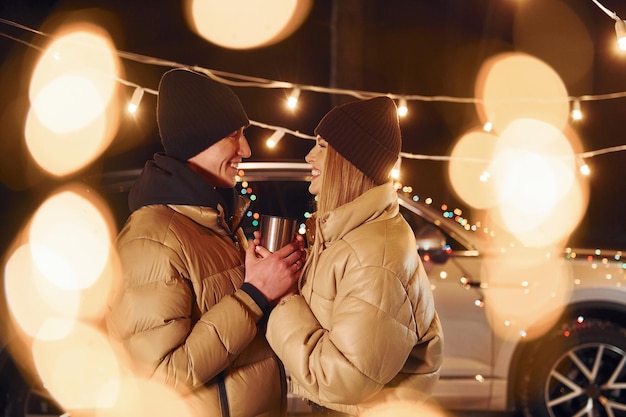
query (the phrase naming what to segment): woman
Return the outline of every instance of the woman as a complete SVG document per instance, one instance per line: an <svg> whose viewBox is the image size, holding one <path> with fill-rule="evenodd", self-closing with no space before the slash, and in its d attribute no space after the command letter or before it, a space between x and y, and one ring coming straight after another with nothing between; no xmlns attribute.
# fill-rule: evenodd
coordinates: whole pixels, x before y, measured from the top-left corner
<svg viewBox="0 0 626 417"><path fill-rule="evenodd" d="M269 316L267 339L290 374L292 392L309 400L315 412L339 415L358 415L383 402L396 400L421 401L427 398L438 378L442 357L442 333L427 276L417 253L413 232L399 212L398 200L389 174L401 151L401 137L395 103L386 96L348 103L334 108L316 126L317 143L305 158L312 166L310 192L318 197L318 206L314 221L313 242L309 241L309 253L299 284L299 292L284 296ZM257 253L266 254L263 248L257 247Z"/></svg>

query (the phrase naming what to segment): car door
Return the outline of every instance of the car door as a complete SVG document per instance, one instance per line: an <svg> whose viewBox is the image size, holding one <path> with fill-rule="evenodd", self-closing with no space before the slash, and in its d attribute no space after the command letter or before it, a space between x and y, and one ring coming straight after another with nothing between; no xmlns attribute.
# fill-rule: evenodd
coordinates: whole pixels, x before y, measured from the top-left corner
<svg viewBox="0 0 626 417"><path fill-rule="evenodd" d="M445 241L444 246L448 249L444 256L439 256L430 251L420 251L424 265L429 277L437 311L442 324L444 335L444 358L439 382L436 386L434 396L446 409L488 409L493 381L494 336L489 325L484 307L484 290L480 284L481 260L477 251L467 248L435 223L428 220L406 207L400 210L419 238L422 229L436 230Z"/></svg>

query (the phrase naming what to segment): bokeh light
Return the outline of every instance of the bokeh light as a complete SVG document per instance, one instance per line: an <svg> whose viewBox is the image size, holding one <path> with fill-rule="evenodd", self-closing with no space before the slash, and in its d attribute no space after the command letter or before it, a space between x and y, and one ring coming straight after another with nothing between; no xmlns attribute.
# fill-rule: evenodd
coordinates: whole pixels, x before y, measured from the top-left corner
<svg viewBox="0 0 626 417"><path fill-rule="evenodd" d="M459 139L451 153L451 159L449 165L449 179L454 190L460 198L473 208L482 209L494 206L497 202L495 191L489 168L497 140L495 135L477 129L469 132Z"/></svg>
<svg viewBox="0 0 626 417"><path fill-rule="evenodd" d="M484 304L491 328L503 339L535 338L541 336L556 323L569 300L572 289L571 269L560 255L562 251L558 248L551 251L543 249L516 248L509 250L504 254L486 259L483 263L481 275L489 290L485 292Z"/></svg>
<svg viewBox="0 0 626 417"><path fill-rule="evenodd" d="M427 417L446 417L448 414L444 411L438 408L433 404L416 400L412 401L406 400L388 400L377 405L360 414L361 417L412 417L416 416Z"/></svg>
<svg viewBox="0 0 626 417"><path fill-rule="evenodd" d="M29 95L30 100L36 103L36 97L51 83L61 78L73 76L91 81L93 88L97 90L101 100L95 104L107 103L112 97L116 87L116 78L119 68L115 48L105 32L98 27L93 25L82 24L77 26L67 26L45 50L41 56L33 72L30 84ZM68 89L67 94L76 94L75 98L80 101L82 93L78 89L74 91ZM36 108L37 113L41 115L48 111L54 111L55 109ZM73 104L72 110L80 108L78 104ZM81 104L92 105L87 100ZM63 103L72 104L68 100Z"/></svg>
<svg viewBox="0 0 626 417"><path fill-rule="evenodd" d="M569 114L569 102L566 87L557 73L549 66L537 58L526 54L514 52L496 55L484 63L480 70L477 80L475 90L477 101L476 107L483 126L488 121L492 122L494 133L502 132L512 121L521 118L526 118L540 120L551 124L559 129L563 129L567 125Z"/></svg>
<svg viewBox="0 0 626 417"><path fill-rule="evenodd" d="M38 336L48 339L58 339L64 337L68 329L64 320L94 320L102 316L108 297L119 274L119 262L111 250L115 229L112 213L101 198L89 188L82 184L69 185L62 188L42 203L36 211L27 227L16 238L15 250L11 252L5 267L5 290L8 307L14 319L24 332L32 337ZM45 325L48 331L45 335L40 331ZM47 321L53 321L56 326L51 326Z"/></svg>
<svg viewBox="0 0 626 417"><path fill-rule="evenodd" d="M92 123L81 129L63 133L59 133L49 130L31 111L27 118L25 131L26 143L30 154L40 167L50 174L57 176L65 176L77 171L86 166L99 156L105 147L101 140L106 137L106 118L100 114Z"/></svg>
<svg viewBox="0 0 626 417"><path fill-rule="evenodd" d="M535 246L550 246L565 239L573 230L580 220L586 208L586 203L578 181L576 161L572 147L563 133L550 124L538 120L528 119L518 119L510 124L501 135L495 148L492 163L488 169L493 179L498 201L494 218L500 220L502 225L526 245Z"/></svg>
<svg viewBox="0 0 626 417"><path fill-rule="evenodd" d="M103 112L105 104L95 85L86 78L77 76L61 76L42 88L33 99L33 108L38 119L49 129L56 133L67 133L84 127L92 122Z"/></svg>
<svg viewBox="0 0 626 417"><path fill-rule="evenodd" d="M587 26L573 8L575 4L562 0L544 0L523 3L517 9L513 26L513 38L516 49L540 58L554 68L567 85L575 85L579 88L585 86L592 88L592 74L595 50L593 41Z"/></svg>
<svg viewBox="0 0 626 417"><path fill-rule="evenodd" d="M246 49L264 47L278 42L289 36L300 27L311 9L311 0L269 0L260 2L255 0L232 0L228 1L212 0L187 0L186 7L186 14L189 24L198 35L212 43L226 48L239 49Z"/></svg>
<svg viewBox="0 0 626 417"><path fill-rule="evenodd" d="M48 321L57 318L75 318L78 314L80 302L79 293L57 287L37 268L33 259L30 244L21 246L12 253L5 266L5 278L4 287L8 307L14 319L23 331L31 337L39 336L48 339L57 339L65 337L73 325L73 321L54 321L54 327L44 324ZM47 333L41 332L45 326Z"/></svg>
<svg viewBox="0 0 626 417"><path fill-rule="evenodd" d="M118 72L120 68L115 49L108 37L97 27L89 24L66 28L64 34L58 36L45 50L33 71L29 91L31 106L26 121L25 132L26 144L36 162L46 171L57 176L63 176L82 168L97 158L112 141L119 125L119 105L116 93Z"/></svg>
<svg viewBox="0 0 626 417"><path fill-rule="evenodd" d="M119 396L114 406L109 409L99 409L97 415L101 417L138 416L161 417L199 417L206 414L206 408L194 409L192 403L185 397L171 388L159 382L130 374L124 374L120 381L115 381L114 386L120 385Z"/></svg>
<svg viewBox="0 0 626 417"><path fill-rule="evenodd" d="M33 217L30 233L30 239L34 262L40 271L60 288L78 290L91 286L101 274L109 257L109 251L114 233L97 207L75 191L66 190L53 195L41 205Z"/></svg>
<svg viewBox="0 0 626 417"><path fill-rule="evenodd" d="M61 340L45 340L39 337L34 341L32 350L35 363L39 376L49 391L63 408L72 410L79 409L89 409L110 408L116 403L119 395L120 375L120 366L106 335L95 328L80 322L74 322L70 333ZM41 330L46 332L45 328Z"/></svg>

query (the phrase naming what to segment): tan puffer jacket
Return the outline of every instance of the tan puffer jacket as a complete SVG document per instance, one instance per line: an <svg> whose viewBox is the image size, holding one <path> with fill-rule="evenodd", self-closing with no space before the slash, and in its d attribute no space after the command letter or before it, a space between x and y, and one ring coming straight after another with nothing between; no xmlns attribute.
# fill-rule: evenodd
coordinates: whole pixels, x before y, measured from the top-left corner
<svg viewBox="0 0 626 417"><path fill-rule="evenodd" d="M372 189L354 201L339 208L316 220L316 251L309 254L301 282L301 294L284 300L271 312L267 333L268 341L283 362L291 378L291 388L294 393L326 407L356 416L383 401L400 400L422 401L428 396L437 380L442 359L443 337L429 282L418 255L412 231L399 212L397 194L389 183Z"/></svg>
<svg viewBox="0 0 626 417"><path fill-rule="evenodd" d="M133 212L118 238L117 246L124 272L123 287L110 308L107 323L109 333L120 345L140 374L160 381L180 392L198 416L222 416L217 378L222 372L230 416L284 415L286 408L286 386L283 369L257 325L263 313L250 296L240 288L243 282L243 252L237 247L245 245L245 236L236 244L222 219L222 214L213 209L192 206L150 205Z"/></svg>

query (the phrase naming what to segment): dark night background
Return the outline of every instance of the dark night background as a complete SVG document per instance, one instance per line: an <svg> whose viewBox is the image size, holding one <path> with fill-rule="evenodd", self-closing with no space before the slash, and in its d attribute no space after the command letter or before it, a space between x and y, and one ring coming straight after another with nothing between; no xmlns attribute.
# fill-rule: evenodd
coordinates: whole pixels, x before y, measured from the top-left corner
<svg viewBox="0 0 626 417"><path fill-rule="evenodd" d="M590 0L316 0L304 24L288 38L272 46L248 50L229 50L212 44L195 35L186 25L181 1L1 0L0 17L50 34L59 20L53 16L74 12L81 18L91 18L108 30L118 50L241 75L310 85L409 95L473 97L475 79L482 62L495 54L508 51L527 52L547 62L562 76L570 96L605 94L626 91L626 51L620 57L612 53L615 41L614 22ZM23 222L56 183L72 179L53 179L43 175L29 158L22 143L24 118L27 110L28 81L39 51L3 35L0 39L0 190L2 197L2 248L9 243ZM572 239L572 246L626 249L626 197L625 152L616 152L590 158L590 202L586 215ZM408 116L402 120L404 152L428 155L449 155L458 136L480 124L473 105L440 102L410 101ZM295 114L285 110L282 101L287 93L282 90L234 87L252 120L312 134L317 122L334 105L353 98L346 96L303 91ZM75 176L79 178L117 169L138 168L160 148L154 115L155 97L146 93L140 107L141 114L137 118L123 117L119 133L104 156ZM575 125L585 152L624 144L625 100L619 99L584 102L585 119ZM432 197L437 204L461 205L447 181L447 162L424 160L404 160L402 178L418 195ZM275 150L267 151L262 140L269 132L251 126L247 131L255 160L302 160L313 142L286 136ZM161 74L169 68L123 60L125 79L156 90ZM542 35L541 42L521 44L514 34L524 7L533 9L532 19L525 24ZM41 36L0 23L1 33L39 46L46 41ZM586 44L576 43L581 37L567 38L574 32L567 18L571 13L586 32ZM621 0L603 0L602 5L626 18L626 4Z"/></svg>

